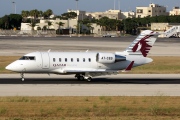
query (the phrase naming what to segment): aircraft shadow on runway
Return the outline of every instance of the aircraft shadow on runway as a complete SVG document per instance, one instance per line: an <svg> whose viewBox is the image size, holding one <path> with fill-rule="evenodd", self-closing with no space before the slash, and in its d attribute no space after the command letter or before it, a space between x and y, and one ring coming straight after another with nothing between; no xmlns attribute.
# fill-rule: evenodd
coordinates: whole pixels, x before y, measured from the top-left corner
<svg viewBox="0 0 180 120"><path fill-rule="evenodd" d="M45 78L42 79L38 78L26 78L24 82L23 83L20 79L4 78L0 78L0 84L180 84L180 78L176 79L166 79L154 78L150 79L142 78L129 79L125 78L116 79L104 78L96 78L94 79L90 82L84 81L80 81L76 79L68 78L64 79L60 78L51 78L53 79Z"/></svg>

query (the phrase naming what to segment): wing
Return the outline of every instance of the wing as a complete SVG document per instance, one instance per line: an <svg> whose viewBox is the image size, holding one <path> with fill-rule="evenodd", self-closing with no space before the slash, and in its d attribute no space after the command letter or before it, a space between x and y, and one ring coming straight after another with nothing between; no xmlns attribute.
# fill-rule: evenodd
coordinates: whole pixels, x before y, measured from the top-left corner
<svg viewBox="0 0 180 120"><path fill-rule="evenodd" d="M67 69L62 69L64 70L60 69L57 69L52 71L53 73L62 74L79 74L77 73L82 74L84 73L89 75L93 77L97 76L108 75L117 74L120 72L116 70L99 69L91 69L85 68L81 69L77 68L79 69L76 69L72 68L74 69L69 68Z"/></svg>
<svg viewBox="0 0 180 120"><path fill-rule="evenodd" d="M124 71L117 70L101 69L84 68L75 68L77 69L73 68L57 69L52 71L53 73L60 74L85 74L87 76L93 76L91 77L106 75L116 75L121 72L125 72L130 71L134 63L134 61L132 61L127 67Z"/></svg>

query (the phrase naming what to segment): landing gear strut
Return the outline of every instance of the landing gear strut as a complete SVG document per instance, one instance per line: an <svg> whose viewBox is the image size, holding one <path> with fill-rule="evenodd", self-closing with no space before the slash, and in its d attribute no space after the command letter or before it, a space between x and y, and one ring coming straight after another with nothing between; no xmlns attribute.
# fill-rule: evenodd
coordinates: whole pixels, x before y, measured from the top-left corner
<svg viewBox="0 0 180 120"><path fill-rule="evenodd" d="M75 76L77 79L82 81L83 79L84 81L84 76L79 74L76 74Z"/></svg>
<svg viewBox="0 0 180 120"><path fill-rule="evenodd" d="M90 77L85 77L85 76L80 74L76 74L75 77L79 80L83 81L84 80L88 80L86 81L91 82L92 80L92 78Z"/></svg>
<svg viewBox="0 0 180 120"><path fill-rule="evenodd" d="M21 73L21 80L24 81L25 80L24 77L24 73Z"/></svg>

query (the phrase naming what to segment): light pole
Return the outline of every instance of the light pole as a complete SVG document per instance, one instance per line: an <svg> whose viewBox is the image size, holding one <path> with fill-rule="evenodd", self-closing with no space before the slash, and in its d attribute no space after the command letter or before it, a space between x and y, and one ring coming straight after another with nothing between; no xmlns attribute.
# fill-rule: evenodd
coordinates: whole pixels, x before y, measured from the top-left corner
<svg viewBox="0 0 180 120"><path fill-rule="evenodd" d="M79 29L77 29L78 38L79 36L80 38L80 24L78 24L78 1L80 0L74 0L76 1L76 5L77 15L77 28L79 27Z"/></svg>
<svg viewBox="0 0 180 120"><path fill-rule="evenodd" d="M76 5L77 17L77 21L78 19L78 1L80 0L75 0L76 1Z"/></svg>
<svg viewBox="0 0 180 120"><path fill-rule="evenodd" d="M115 11L115 6L116 0L114 0L114 9Z"/></svg>
<svg viewBox="0 0 180 120"><path fill-rule="evenodd" d="M119 5L119 11L121 7L120 4L120 0L118 1Z"/></svg>
<svg viewBox="0 0 180 120"><path fill-rule="evenodd" d="M12 3L13 8L12 13L14 12L15 15L16 13L16 4L17 3L13 2Z"/></svg>

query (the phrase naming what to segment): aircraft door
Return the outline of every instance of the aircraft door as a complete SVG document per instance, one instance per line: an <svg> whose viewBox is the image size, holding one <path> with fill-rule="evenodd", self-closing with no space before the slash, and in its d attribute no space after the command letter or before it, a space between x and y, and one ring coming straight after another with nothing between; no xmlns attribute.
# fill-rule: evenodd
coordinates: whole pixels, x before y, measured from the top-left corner
<svg viewBox="0 0 180 120"><path fill-rule="evenodd" d="M48 52L41 52L42 58L42 68L44 69L48 69L50 65L49 54Z"/></svg>

